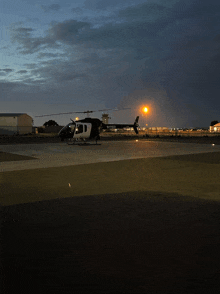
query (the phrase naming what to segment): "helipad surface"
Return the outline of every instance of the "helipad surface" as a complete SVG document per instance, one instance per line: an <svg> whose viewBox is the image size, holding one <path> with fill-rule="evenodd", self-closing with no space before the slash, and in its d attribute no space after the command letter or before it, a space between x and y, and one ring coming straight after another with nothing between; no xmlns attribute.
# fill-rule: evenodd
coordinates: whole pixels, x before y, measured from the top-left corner
<svg viewBox="0 0 220 294"><path fill-rule="evenodd" d="M193 154L208 152L220 152L220 146L216 145L199 144L151 141L145 140L139 140L137 141L107 141L101 142L101 145L68 145L65 143L37 144L27 144L5 145L0 145L0 151L15 154L29 156L33 157L33 160L9 161L0 163L0 172L18 170L19 170L65 166L76 165L100 162L116 161L139 158L159 157L176 155Z"/></svg>

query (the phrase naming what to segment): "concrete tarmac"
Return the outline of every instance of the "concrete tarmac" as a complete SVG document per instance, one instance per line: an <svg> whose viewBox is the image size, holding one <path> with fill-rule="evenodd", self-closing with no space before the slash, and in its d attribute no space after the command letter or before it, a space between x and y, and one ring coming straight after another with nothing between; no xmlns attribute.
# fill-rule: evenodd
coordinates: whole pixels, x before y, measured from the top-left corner
<svg viewBox="0 0 220 294"><path fill-rule="evenodd" d="M1 252L0 275L2 280L0 292L6 294L15 293L50 294L71 293L89 294L93 293L172 294L197 294L220 293L219 270L220 259L219 255L220 203L220 184L219 180L220 160L219 146L151 141L139 141L101 142L101 145L71 146L61 143L56 144L8 145L0 146L0 179L1 227L0 236Z"/></svg>
<svg viewBox="0 0 220 294"><path fill-rule="evenodd" d="M23 160L2 162L0 164L0 172L20 170L65 166L87 164L101 162L120 161L120 160L144 158L160 157L176 155L195 154L207 152L216 152L220 151L220 145L204 144L182 143L142 140L134 140L132 141L104 141L99 145L92 144L90 145L69 145L65 143L27 144L3 145L0 146L0 152L5 152L25 156L33 157L33 160Z"/></svg>

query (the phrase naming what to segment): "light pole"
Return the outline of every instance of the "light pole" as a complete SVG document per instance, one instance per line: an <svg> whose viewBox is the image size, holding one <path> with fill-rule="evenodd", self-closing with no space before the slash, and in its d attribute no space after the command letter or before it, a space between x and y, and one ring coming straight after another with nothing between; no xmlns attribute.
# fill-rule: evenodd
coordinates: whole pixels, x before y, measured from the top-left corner
<svg viewBox="0 0 220 294"><path fill-rule="evenodd" d="M142 107L141 112L142 110L142 116L146 115L148 113L149 109L147 106L143 106L145 107ZM145 125L148 126L148 124Z"/></svg>

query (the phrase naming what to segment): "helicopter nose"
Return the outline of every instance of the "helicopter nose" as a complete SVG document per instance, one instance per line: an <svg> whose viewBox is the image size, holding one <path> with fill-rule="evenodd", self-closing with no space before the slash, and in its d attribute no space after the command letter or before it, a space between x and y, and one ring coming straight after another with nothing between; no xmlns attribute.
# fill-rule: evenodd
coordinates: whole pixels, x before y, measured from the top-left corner
<svg viewBox="0 0 220 294"><path fill-rule="evenodd" d="M58 135L61 139L61 141L64 141L65 135L63 131L61 133L61 130L58 134Z"/></svg>
<svg viewBox="0 0 220 294"><path fill-rule="evenodd" d="M58 134L59 137L63 138L65 134L63 134L65 133L61 130Z"/></svg>
<svg viewBox="0 0 220 294"><path fill-rule="evenodd" d="M58 136L59 136L65 133L66 132L62 129L61 129L58 134Z"/></svg>

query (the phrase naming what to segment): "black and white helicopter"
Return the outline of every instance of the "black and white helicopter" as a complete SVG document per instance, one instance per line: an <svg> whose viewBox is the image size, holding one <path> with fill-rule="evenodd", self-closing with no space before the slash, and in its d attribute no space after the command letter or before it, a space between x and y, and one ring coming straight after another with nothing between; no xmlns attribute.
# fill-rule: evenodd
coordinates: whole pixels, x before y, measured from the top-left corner
<svg viewBox="0 0 220 294"><path fill-rule="evenodd" d="M91 118L89 117L89 113L95 112L97 111L84 111L82 112L74 112L62 113L47 115L35 116L38 117L49 116L65 114L80 113L87 113L87 117L83 119L79 120L75 120L75 121L71 119L71 122L65 126L59 131L58 135L61 139L61 141L67 140L68 144L73 144L82 142L85 143L91 140L95 140L97 145L97 141L100 140L100 134L102 130L115 128L116 129L131 127L133 128L136 134L138 134L138 129L139 125L138 124L139 116L137 116L133 124L109 124L103 123L100 119L96 118ZM97 110L99 111L103 111L114 110L114 111L127 109L129 108L124 108L122 109L109 109Z"/></svg>

